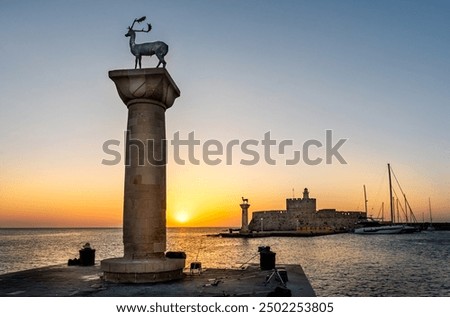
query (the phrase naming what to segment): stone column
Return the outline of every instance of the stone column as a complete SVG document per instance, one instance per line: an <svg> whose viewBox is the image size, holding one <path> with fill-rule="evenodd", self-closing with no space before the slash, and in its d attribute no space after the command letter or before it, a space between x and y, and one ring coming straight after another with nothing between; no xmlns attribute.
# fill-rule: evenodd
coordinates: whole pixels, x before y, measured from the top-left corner
<svg viewBox="0 0 450 317"><path fill-rule="evenodd" d="M240 206L242 210L242 225L240 231L241 234L249 233L248 222L248 209L250 206L247 201L244 201Z"/></svg>
<svg viewBox="0 0 450 317"><path fill-rule="evenodd" d="M114 82L120 97L128 109L128 120L125 150L126 154L125 163L124 203L123 212L123 232L124 254L122 258L107 259L101 262L105 280L114 282L135 283L142 283L166 281L181 278L185 259L165 258L166 244L166 150L164 142L165 138L165 111L173 105L175 99L180 96L180 91L165 68L153 68L151 69L125 70L114 70L109 72L109 76Z"/></svg>

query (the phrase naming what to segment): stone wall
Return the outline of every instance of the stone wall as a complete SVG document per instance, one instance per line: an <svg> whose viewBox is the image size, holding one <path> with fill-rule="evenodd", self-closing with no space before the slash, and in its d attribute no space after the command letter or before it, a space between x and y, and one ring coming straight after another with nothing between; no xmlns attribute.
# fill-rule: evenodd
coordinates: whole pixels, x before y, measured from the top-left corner
<svg viewBox="0 0 450 317"><path fill-rule="evenodd" d="M306 211L315 212L316 210L316 199L314 198L288 198L290 199L286 199L286 210L289 211Z"/></svg>
<svg viewBox="0 0 450 317"><path fill-rule="evenodd" d="M338 211L330 209L311 212L299 211L263 211L253 212L252 219L249 225L249 229L253 231L261 231L261 226L264 231L284 231L301 230L306 227L311 228L323 228L325 227L334 230L349 230L354 228L359 219L367 217L364 212L346 211Z"/></svg>
<svg viewBox="0 0 450 317"><path fill-rule="evenodd" d="M265 211L253 212L251 221L249 225L249 229L253 231L261 231L261 227L263 231L277 231L296 230L296 222L292 219L292 215L288 214L285 210L283 211L273 211Z"/></svg>

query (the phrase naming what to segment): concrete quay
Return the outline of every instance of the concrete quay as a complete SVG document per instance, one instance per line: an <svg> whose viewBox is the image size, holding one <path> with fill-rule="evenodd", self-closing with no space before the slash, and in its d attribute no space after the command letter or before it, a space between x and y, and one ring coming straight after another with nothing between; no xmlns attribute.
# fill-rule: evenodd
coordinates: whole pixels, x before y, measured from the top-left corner
<svg viewBox="0 0 450 317"><path fill-rule="evenodd" d="M77 266L58 265L0 275L0 296L5 297L70 297L74 296L89 297L186 297L246 296L255 297L266 297L278 287L283 285L274 277L266 285L265 281L272 271L263 271L256 265L252 265L239 269L205 269L198 275L185 270L183 279L164 283L142 284L113 283L105 281L99 265L91 266ZM315 293L300 265L280 265L276 268L284 267L287 272L288 280L286 286L294 297L313 297Z"/></svg>

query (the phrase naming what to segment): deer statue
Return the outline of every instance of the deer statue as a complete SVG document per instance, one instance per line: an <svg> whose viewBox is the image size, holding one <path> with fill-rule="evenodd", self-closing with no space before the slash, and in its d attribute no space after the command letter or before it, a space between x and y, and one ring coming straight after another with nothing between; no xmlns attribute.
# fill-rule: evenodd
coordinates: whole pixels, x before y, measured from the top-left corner
<svg viewBox="0 0 450 317"><path fill-rule="evenodd" d="M168 45L161 41L151 42L139 44L135 44L136 32L150 32L152 28L151 24L147 23L149 29L145 30L133 30L133 27L136 22L141 23L147 18L144 16L138 19L135 19L130 27L128 27L128 32L124 35L130 38L129 44L131 53L135 56L135 70L139 61L139 68L141 68L141 60L142 56L149 56L156 55L159 61L157 68L162 64L165 69L166 63L164 57L168 52Z"/></svg>

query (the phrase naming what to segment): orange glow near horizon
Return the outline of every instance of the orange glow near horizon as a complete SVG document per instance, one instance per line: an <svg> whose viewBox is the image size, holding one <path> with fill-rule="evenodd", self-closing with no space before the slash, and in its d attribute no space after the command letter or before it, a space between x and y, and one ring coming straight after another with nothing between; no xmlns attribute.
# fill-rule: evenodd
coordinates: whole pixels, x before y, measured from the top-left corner
<svg viewBox="0 0 450 317"><path fill-rule="evenodd" d="M89 196L86 192L72 193L60 193L56 198L54 193L50 196L55 198L50 200L37 191L33 194L23 195L19 192L15 199L3 200L0 204L0 227L122 227L122 195L118 192L114 194L106 193L93 193ZM181 204L188 207L184 208L174 207L169 207L167 211L167 227L236 227L240 225L240 196L236 195L233 199L216 196L216 205L204 201L197 197L190 199L188 203L171 198L168 202L169 206L175 206ZM273 193L273 197L258 195L250 196L250 219L253 211L262 210L276 210L285 208L285 203L283 195ZM339 210L362 210L364 202L354 203L351 208L344 200L331 197L326 200L323 194L315 196L312 191L311 197L317 197L318 208L335 208ZM425 200L420 211L415 210L417 220L421 221L423 216L427 222L429 217ZM442 216L446 213L436 209L432 211L434 221L445 221ZM380 206L369 206L369 214L376 216ZM385 210L387 215L388 206L385 202Z"/></svg>
<svg viewBox="0 0 450 317"><path fill-rule="evenodd" d="M253 211L264 210L285 210L285 199L292 197L292 188L295 187L295 196L300 198L304 187L309 187L311 197L317 198L317 209L333 208L340 210L358 211L364 209L362 186L353 186L363 182L366 178L375 180L365 183L368 189L369 213L376 217L382 202L385 202L385 215L387 215L388 205L385 188L380 188L380 182L384 187L385 180L349 172L344 167L331 170L327 167L310 170L304 169L302 174L293 172L286 167L272 169L265 166L245 168L241 166L207 167L170 165L168 170L167 211L167 227L240 227L241 215L240 205L242 195L250 200L249 221ZM87 169L80 174L79 169L54 171L27 177L27 182L2 183L0 206L0 228L5 227L122 227L123 191L123 167L119 166L112 169L103 167L96 171ZM412 186L416 181L412 175L404 185L418 221L429 220L428 197L431 196L434 221L448 221L448 213L445 209L446 197L436 189L423 196L422 186Z"/></svg>

